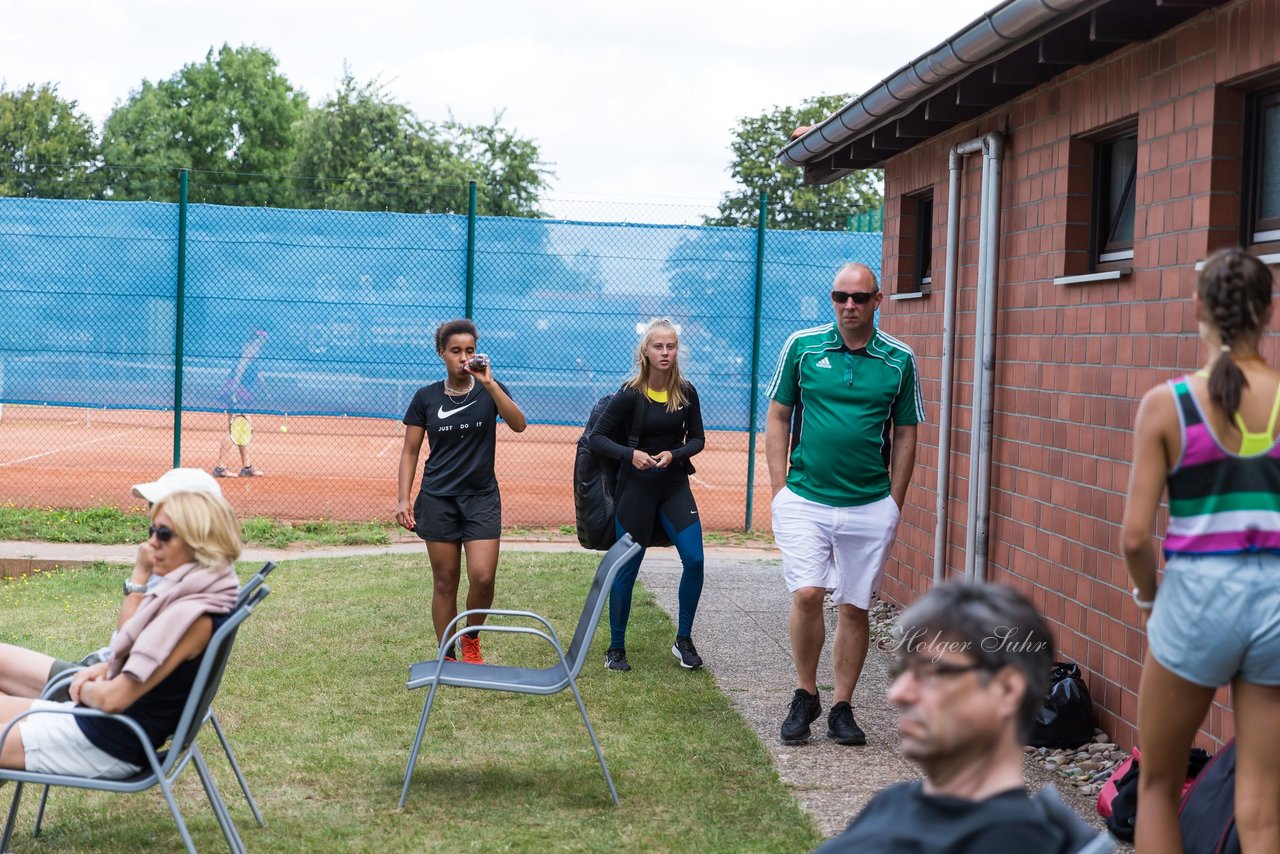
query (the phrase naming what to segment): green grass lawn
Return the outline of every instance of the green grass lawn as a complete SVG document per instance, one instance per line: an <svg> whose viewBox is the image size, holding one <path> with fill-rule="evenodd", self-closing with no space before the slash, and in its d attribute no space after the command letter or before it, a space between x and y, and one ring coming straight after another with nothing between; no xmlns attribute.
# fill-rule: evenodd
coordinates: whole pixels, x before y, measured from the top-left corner
<svg viewBox="0 0 1280 854"><path fill-rule="evenodd" d="M426 693L404 689L408 664L436 654L429 613L430 573L424 557L287 560L267 581L273 592L244 626L215 705L268 824L256 827L210 730L200 741L249 851L574 851L804 852L822 838L775 773L763 746L704 671L683 671L669 652L674 627L650 595L638 588L627 638L633 672L609 674L601 666L609 629L602 624L579 685L623 804L614 808L570 692L542 698L444 688L437 698L403 813L396 810L406 760ZM98 566L0 581L0 639L65 657L77 657L104 641L115 622L123 567ZM177 850L181 843L158 791L123 796L60 790L52 795L41 837L29 836L37 796L27 792L13 851L79 852ZM567 645L598 556L506 552L499 570L497 606L530 610L547 615ZM200 850L219 851L226 847L191 768L181 778L177 796ZM544 642L503 634L485 636L485 655L498 664L547 663ZM244 578L257 567L241 565Z"/></svg>

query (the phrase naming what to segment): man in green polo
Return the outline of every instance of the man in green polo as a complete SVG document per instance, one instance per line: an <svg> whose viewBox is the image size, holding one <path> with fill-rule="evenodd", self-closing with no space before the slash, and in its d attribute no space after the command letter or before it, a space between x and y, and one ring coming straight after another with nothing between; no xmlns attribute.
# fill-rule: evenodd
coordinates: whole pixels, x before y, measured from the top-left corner
<svg viewBox="0 0 1280 854"><path fill-rule="evenodd" d="M925 419L914 354L907 345L875 328L874 314L882 299L874 273L865 264L851 263L839 269L830 292L836 322L796 332L785 344L768 391L771 401L766 420L766 453L772 492L773 533L783 557L783 574L792 598L788 625L799 683L780 733L784 743L807 740L812 722L822 713L817 686L817 664L825 641L824 600L828 591L839 610L833 646L834 702L828 717L828 736L843 745L864 745L867 737L854 719L851 701L869 646L868 610L878 593L914 465L917 425Z"/></svg>

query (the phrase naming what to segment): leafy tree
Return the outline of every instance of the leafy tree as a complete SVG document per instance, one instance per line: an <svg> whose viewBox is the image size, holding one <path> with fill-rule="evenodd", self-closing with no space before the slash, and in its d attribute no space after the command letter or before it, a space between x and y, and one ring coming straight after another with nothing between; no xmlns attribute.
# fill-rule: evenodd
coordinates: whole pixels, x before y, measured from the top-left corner
<svg viewBox="0 0 1280 854"><path fill-rule="evenodd" d="M299 176L299 206L360 210L394 210L412 212L461 213L468 209L468 181L477 181L477 212L489 215L537 215L538 192L546 186L546 174L535 143L518 137L501 126L501 113L489 125L467 126L452 120L439 124L421 121L407 106L395 102L377 80L360 85L348 71L335 94L311 112L300 128L295 174Z"/></svg>
<svg viewBox="0 0 1280 854"><path fill-rule="evenodd" d="M297 204L302 207L353 210L392 210L408 212L466 212L469 169L453 155L449 142L432 126L419 121L409 108L392 101L378 81L359 85L348 71L335 94L309 113L299 128L297 155L292 171L298 177Z"/></svg>
<svg viewBox="0 0 1280 854"><path fill-rule="evenodd" d="M86 198L96 196L101 190L100 179L95 173L98 163L98 152L92 120L77 110L77 102L58 98L56 85L47 83L39 86L32 84L21 90L7 91L0 85L0 196L13 196L59 198Z"/></svg>
<svg viewBox="0 0 1280 854"><path fill-rule="evenodd" d="M173 170L184 167L211 174L203 179L206 201L250 205L287 203L289 187L277 177L286 173L294 158L296 126L307 114L307 98L277 71L277 60L269 51L248 45L233 49L225 44L216 54L211 48L202 63L186 65L169 79L153 84L147 80L111 113L103 127L103 152L113 198L175 200L178 192ZM193 187L202 180L196 176Z"/></svg>
<svg viewBox="0 0 1280 854"><path fill-rule="evenodd" d="M719 206L719 215L705 217L705 224L724 226L756 226L758 217L760 191L768 193L767 228L840 230L847 228L849 216L881 206L881 194L877 183L883 179L879 170L862 170L829 185L815 186L803 184L802 169L785 165L776 155L797 127L816 124L848 102L847 95L809 97L797 107L776 107L762 115L740 118L732 145L733 159L730 170L741 189L725 194Z"/></svg>
<svg viewBox="0 0 1280 854"><path fill-rule="evenodd" d="M489 125L466 126L451 120L442 126L455 155L469 165L469 169L477 183L477 211L482 214L500 216L539 216L539 192L548 186L547 179L553 175L540 159L538 147L535 142L517 137L514 133L501 126L502 113L498 112Z"/></svg>

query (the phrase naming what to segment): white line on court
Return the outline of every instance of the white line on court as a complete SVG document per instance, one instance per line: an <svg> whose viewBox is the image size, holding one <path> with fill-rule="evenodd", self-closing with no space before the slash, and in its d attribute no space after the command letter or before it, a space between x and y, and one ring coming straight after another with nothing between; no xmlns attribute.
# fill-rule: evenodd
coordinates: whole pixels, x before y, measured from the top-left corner
<svg viewBox="0 0 1280 854"><path fill-rule="evenodd" d="M385 457L388 451L392 449L394 446L402 441L400 438L393 438L388 440L387 444L375 455L380 458Z"/></svg>
<svg viewBox="0 0 1280 854"><path fill-rule="evenodd" d="M5 467L41 458L54 454L81 448L107 441L111 441L141 432L146 428L136 428L96 439L89 440L76 444L13 460L0 462L0 467Z"/></svg>
<svg viewBox="0 0 1280 854"><path fill-rule="evenodd" d="M722 487L705 481L695 475L690 475L689 478L691 482L703 488L711 490L721 489Z"/></svg>

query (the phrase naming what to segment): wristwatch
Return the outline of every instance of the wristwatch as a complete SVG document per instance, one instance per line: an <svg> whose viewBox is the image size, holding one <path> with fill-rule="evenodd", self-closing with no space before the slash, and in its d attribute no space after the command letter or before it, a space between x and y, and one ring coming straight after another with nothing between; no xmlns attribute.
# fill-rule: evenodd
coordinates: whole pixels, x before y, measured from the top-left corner
<svg viewBox="0 0 1280 854"><path fill-rule="evenodd" d="M139 584L131 582L127 577L123 584L123 591L124 595L135 594L142 594L147 592L148 587L147 583Z"/></svg>

